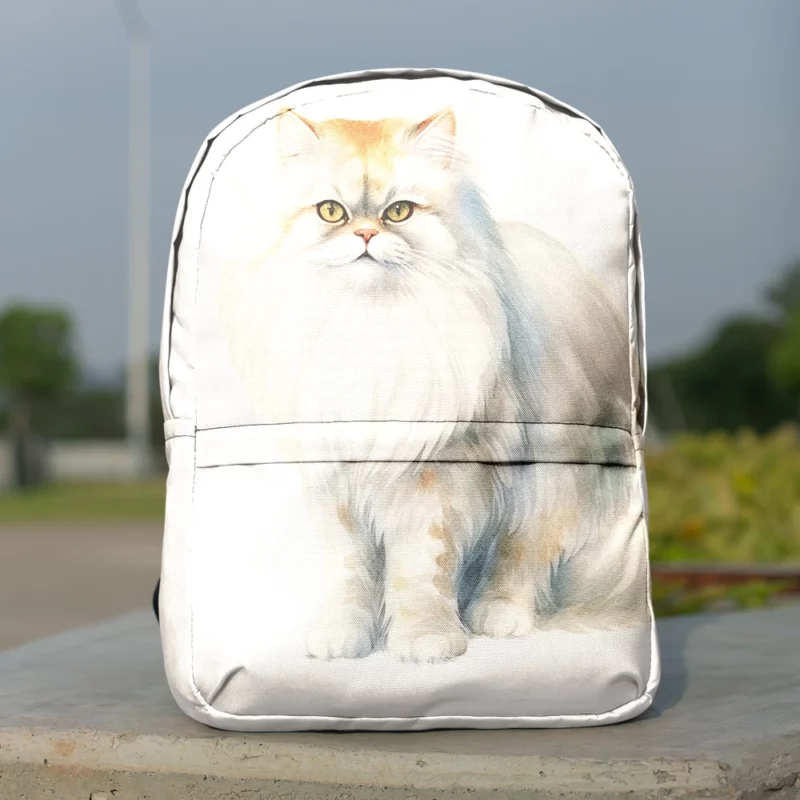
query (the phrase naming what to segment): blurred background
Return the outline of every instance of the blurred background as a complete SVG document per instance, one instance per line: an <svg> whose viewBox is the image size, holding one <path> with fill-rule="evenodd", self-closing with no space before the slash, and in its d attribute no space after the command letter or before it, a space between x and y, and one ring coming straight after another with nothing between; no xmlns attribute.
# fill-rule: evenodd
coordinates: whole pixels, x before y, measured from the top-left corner
<svg viewBox="0 0 800 800"><path fill-rule="evenodd" d="M715 0L642 3L637 0L491 1L266 3L248 0L203 5L183 0L30 0L6 5L0 13L0 187L0 649L148 604L159 569L165 469L156 355L171 231L182 183L207 132L239 108L303 79L373 67L448 67L494 74L535 86L586 112L607 131L633 176L641 214L646 273L651 412L647 448L655 604L660 615L792 601L800 591L800 61L800 5L793 0Z"/></svg>

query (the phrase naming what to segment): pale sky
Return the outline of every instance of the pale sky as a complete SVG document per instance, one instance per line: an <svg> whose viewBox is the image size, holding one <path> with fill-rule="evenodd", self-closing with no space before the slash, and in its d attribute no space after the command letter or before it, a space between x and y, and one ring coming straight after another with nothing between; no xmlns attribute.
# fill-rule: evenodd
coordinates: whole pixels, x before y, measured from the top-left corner
<svg viewBox="0 0 800 800"><path fill-rule="evenodd" d="M656 3L639 0L459 0L338 0L191 2L187 0L139 0L153 32L152 185L152 343L156 347L170 235L179 192L198 147L211 128L240 107L302 80L345 71L379 67L448 67L498 75L540 88L592 116L607 131L633 176L641 214L647 286L649 352L652 360L693 347L726 313L758 307L761 290L791 258L800 256L800 4L795 0L683 0ZM115 370L125 355L127 264L127 43L113 0L9 0L0 11L0 188L0 307L13 300L59 304L73 311L78 321L80 354L93 372Z"/></svg>

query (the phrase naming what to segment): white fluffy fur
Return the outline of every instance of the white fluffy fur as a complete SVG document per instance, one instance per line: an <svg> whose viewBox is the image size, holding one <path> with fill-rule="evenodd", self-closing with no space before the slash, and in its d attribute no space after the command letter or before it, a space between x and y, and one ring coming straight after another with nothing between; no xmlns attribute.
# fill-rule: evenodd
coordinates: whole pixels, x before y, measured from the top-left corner
<svg viewBox="0 0 800 800"><path fill-rule="evenodd" d="M454 147L452 116L445 112L404 140L384 185L368 183L359 159L347 160L305 121L288 112L278 123L279 154L283 164L275 187L287 215L269 249L225 288L231 354L264 423L346 420L433 420L451 423L420 444L419 459L439 461L460 451L465 421L476 423L465 435L482 436L480 421L626 424L626 337L622 320L586 272L561 247L526 226L498 227ZM309 518L329 559L323 607L306 640L309 654L320 658L364 656L382 642L400 659L432 662L458 656L467 647L467 630L495 636L531 634L544 612L565 607L608 609L608 600L622 598L617 607L629 605L642 577L643 554L627 549L640 511L630 470L566 465L496 466L464 463L437 464L427 487L422 462L331 464L305 468ZM428 208L398 226L383 225L366 247L373 260L363 260L364 240L345 227L336 233L313 213L296 214L330 197L342 203L353 218L371 226L391 200L409 200ZM531 552L531 562L506 580L514 595L490 590L502 537L517 536ZM509 423L491 447L500 459L514 460L525 437L523 427ZM477 554L479 567L472 568L470 589L464 569ZM441 587L448 574L454 575L452 593ZM336 441L328 444L334 462Z"/></svg>

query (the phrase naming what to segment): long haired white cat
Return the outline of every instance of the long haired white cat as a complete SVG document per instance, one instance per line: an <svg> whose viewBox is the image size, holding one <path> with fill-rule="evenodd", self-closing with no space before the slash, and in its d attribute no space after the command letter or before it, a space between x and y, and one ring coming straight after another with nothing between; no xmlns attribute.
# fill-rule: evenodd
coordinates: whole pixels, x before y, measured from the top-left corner
<svg viewBox="0 0 800 800"><path fill-rule="evenodd" d="M309 656L360 658L382 645L400 659L421 662L448 660L465 652L469 632L494 636L529 635L553 611L564 608L600 608L608 621L615 597L620 608L638 594L645 554L634 555L637 508L628 467L532 463L527 422L624 426L629 417L627 376L613 371L627 351L627 330L599 287L560 246L526 226L498 227L457 148L454 112L446 109L420 122L400 119L310 121L287 109L276 120L281 176L281 231L259 263L258 297L239 298L243 316L258 314L258 336L230 347L243 372L257 373L264 422L313 427L313 438L329 457L302 466L310 521L323 544L327 561L323 604L304 642ZM358 459L342 460L342 438L358 439L363 449Z"/></svg>

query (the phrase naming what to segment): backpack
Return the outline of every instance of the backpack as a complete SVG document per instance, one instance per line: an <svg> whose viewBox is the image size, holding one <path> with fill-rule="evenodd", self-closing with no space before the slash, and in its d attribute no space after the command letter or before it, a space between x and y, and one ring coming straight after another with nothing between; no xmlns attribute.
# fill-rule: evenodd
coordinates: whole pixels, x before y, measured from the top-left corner
<svg viewBox="0 0 800 800"><path fill-rule="evenodd" d="M184 713L214 728L251 731L599 726L632 718L649 708L659 681L659 659L649 585L646 488L642 448L647 408L642 258L634 193L628 173L602 130L582 114L539 91L498 78L456 71L403 69L340 75L300 84L235 113L209 134L190 171L177 213L166 290L160 374L169 470L159 606L164 663L171 692Z"/></svg>

